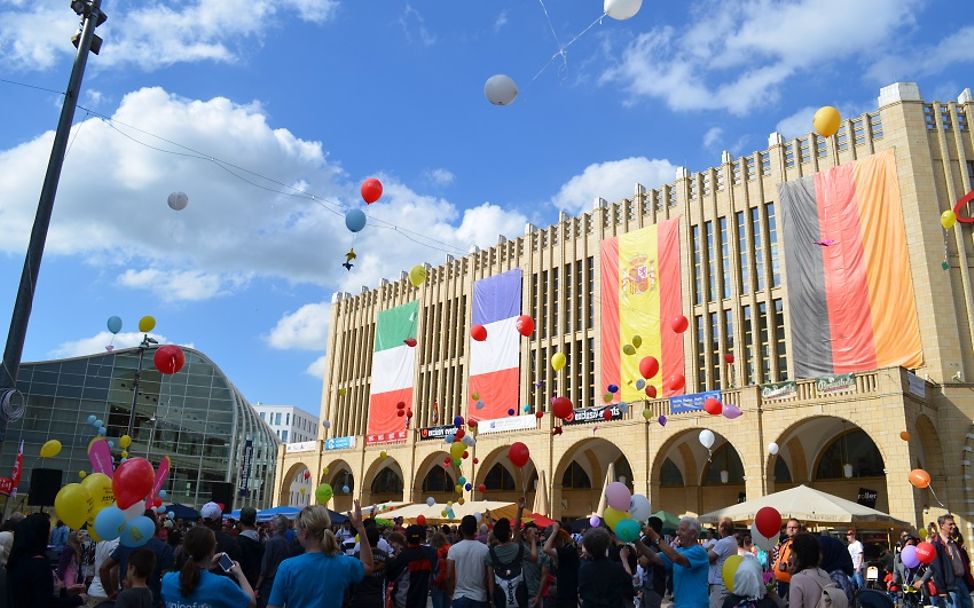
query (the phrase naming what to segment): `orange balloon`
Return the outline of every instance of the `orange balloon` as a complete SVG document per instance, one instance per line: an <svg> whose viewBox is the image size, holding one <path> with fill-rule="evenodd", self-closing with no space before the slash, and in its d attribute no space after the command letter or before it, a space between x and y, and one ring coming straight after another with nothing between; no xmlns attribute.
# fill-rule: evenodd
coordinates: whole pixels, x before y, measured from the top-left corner
<svg viewBox="0 0 974 608"><path fill-rule="evenodd" d="M929 487L931 480L929 473L922 469L913 469L909 475L909 482L915 487L919 489L925 489Z"/></svg>
<svg viewBox="0 0 974 608"><path fill-rule="evenodd" d="M907 441L907 443L910 439L910 433L907 431L902 431L899 436L903 441Z"/></svg>

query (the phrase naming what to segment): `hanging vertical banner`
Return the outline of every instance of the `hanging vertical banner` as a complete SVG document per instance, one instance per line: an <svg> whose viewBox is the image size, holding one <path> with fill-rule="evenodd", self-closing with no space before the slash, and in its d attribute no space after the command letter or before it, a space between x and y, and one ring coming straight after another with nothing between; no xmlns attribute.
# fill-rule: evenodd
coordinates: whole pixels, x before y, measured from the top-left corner
<svg viewBox="0 0 974 608"><path fill-rule="evenodd" d="M371 444L404 441L407 435L404 418L397 416L397 404L401 402L408 408L412 408L412 397L416 358L416 349L407 345L404 340L416 338L418 315L418 300L378 313L371 376L371 386L366 443Z"/></svg>
<svg viewBox="0 0 974 608"><path fill-rule="evenodd" d="M470 395L477 395L483 406L477 409L472 402L467 414L481 421L508 417L508 410L519 411L520 355L520 335L515 327L521 308L521 288L522 274L519 268L476 281L474 285L472 320L472 325L481 325L487 330L486 340L478 341L471 338L470 359Z"/></svg>
<svg viewBox="0 0 974 608"><path fill-rule="evenodd" d="M240 497L247 497L249 494L249 482L253 452L253 441L249 439L245 441L241 469L241 477L238 492Z"/></svg>
<svg viewBox="0 0 974 608"><path fill-rule="evenodd" d="M923 361L914 288L893 150L889 150L809 176L780 184L784 253L791 324L791 352L797 377L807 378L894 366L916 369Z"/></svg>
<svg viewBox="0 0 974 608"><path fill-rule="evenodd" d="M641 378L639 363L645 357L654 356L660 363L660 372L645 382L647 386L655 386L658 394L667 397L684 393L682 388L675 391L669 388L669 380L684 373L683 338L671 329L669 321L682 314L679 230L679 220L676 218L601 241L601 315L602 389L612 384L621 387L613 396L614 402L646 399L645 391L635 388L635 381ZM623 348L632 343L634 336L640 336L641 342L632 355L624 354Z"/></svg>

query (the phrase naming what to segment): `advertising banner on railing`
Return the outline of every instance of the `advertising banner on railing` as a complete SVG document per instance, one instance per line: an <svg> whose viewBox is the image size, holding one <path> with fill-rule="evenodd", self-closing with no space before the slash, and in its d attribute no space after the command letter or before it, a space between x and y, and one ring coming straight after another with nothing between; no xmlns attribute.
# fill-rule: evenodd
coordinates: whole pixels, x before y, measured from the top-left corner
<svg viewBox="0 0 974 608"><path fill-rule="evenodd" d="M795 396L797 392L796 382L792 381L784 381L782 382L766 384L761 386L761 396L762 400L786 399Z"/></svg>
<svg viewBox="0 0 974 608"><path fill-rule="evenodd" d="M622 418L623 412L617 403L612 405L591 407L589 408L573 409L573 419L564 421L564 424L578 424L602 421L618 420ZM605 416L606 411L611 412L611 417L607 420Z"/></svg>
<svg viewBox="0 0 974 608"><path fill-rule="evenodd" d="M671 414L677 414L695 411L702 411L704 408L704 403L708 398L713 397L719 400L721 399L721 391L706 391L700 393L669 397Z"/></svg>
<svg viewBox="0 0 974 608"><path fill-rule="evenodd" d="M442 439L456 432L457 428L452 425L442 425L444 426L424 427L419 429L419 440L427 440Z"/></svg>
<svg viewBox="0 0 974 608"><path fill-rule="evenodd" d="M343 437L338 437L330 438L325 441L325 450L334 450L351 449L355 447L355 436L345 436Z"/></svg>
<svg viewBox="0 0 974 608"><path fill-rule="evenodd" d="M537 427L538 420L532 413L531 415L513 416L490 420L482 420L478 421L478 433L484 433L500 432L504 431L533 429Z"/></svg>
<svg viewBox="0 0 974 608"><path fill-rule="evenodd" d="M820 377L816 379L816 388L819 393L833 393L847 391L853 389L855 384L854 374L846 374L828 375Z"/></svg>

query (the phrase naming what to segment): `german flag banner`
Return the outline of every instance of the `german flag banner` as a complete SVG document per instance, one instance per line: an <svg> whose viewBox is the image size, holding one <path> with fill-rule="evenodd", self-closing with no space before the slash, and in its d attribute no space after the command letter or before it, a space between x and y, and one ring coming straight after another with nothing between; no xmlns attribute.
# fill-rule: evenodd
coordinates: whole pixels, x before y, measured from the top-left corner
<svg viewBox="0 0 974 608"><path fill-rule="evenodd" d="M875 369L890 366L917 368L923 363L917 310L893 149L810 176L779 184L782 213L783 241L790 317L791 353L796 377L806 378Z"/></svg>
<svg viewBox="0 0 974 608"><path fill-rule="evenodd" d="M655 357L660 362L660 372L646 381L646 386L655 386L660 397L683 393L682 387L674 392L669 387L669 380L684 373L683 336L671 330L669 324L672 319L682 314L679 230L679 220L675 218L616 237L605 239L601 242L601 311L602 393L611 385L619 386L612 402L646 399L646 393L635 386L640 377L639 362L647 356ZM623 353L624 345L631 345L637 335L640 343L632 355Z"/></svg>

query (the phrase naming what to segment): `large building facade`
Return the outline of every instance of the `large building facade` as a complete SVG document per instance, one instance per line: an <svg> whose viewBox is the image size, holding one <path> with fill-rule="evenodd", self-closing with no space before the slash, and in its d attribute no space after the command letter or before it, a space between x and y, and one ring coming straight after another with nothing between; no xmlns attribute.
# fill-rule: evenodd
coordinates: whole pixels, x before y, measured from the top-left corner
<svg viewBox="0 0 974 608"><path fill-rule="evenodd" d="M974 178L974 105L967 90L956 102L926 102L911 82L882 88L875 111L844 119L836 137L808 135L788 141L772 132L767 149L737 158L725 152L720 165L695 174L680 168L673 183L652 191L637 184L632 198L612 203L597 199L591 211L542 229L527 225L524 235L428 269L428 280L416 289L405 278L333 297L321 415L330 422L313 450L279 451L276 501L287 502L290 485L306 468L314 480L350 488L332 498L332 508L346 509L353 495L365 503L453 499L457 473L449 467L443 427L459 416L480 419L480 433L461 469L474 488L465 498L509 500L524 493L557 519L593 513L608 474L651 498L654 509L699 513L802 484L865 503L919 525L949 507L969 527L974 504L972 488L974 297L968 250L974 248L970 223L944 231L939 216L972 189ZM570 422L532 414L558 396L569 397L576 409ZM661 363L650 398L636 369L648 352ZM733 420L700 410L707 395L743 411ZM935 493L910 486L908 473L919 466L930 472ZM514 468L506 454L515 440L530 447L530 461ZM522 313L535 319L534 334L521 338L513 328ZM565 369L556 372L548 362L556 352L566 355ZM487 341L471 339L474 325L485 327ZM673 329L680 314L690 321L682 334ZM715 437L708 449L699 439L705 428Z"/></svg>
<svg viewBox="0 0 974 608"><path fill-rule="evenodd" d="M232 483L234 494L233 506L269 507L272 501L275 458L279 442L274 434L215 363L199 351L183 347L186 363L176 375L162 375L152 366L154 348L145 349L136 395L135 375L140 366L139 348L117 350L96 355L22 364L18 377L18 390L25 396L26 406L23 417L7 424L0 462L12 464L22 439L25 456L21 496L26 497L33 467L43 467L63 470L64 483L78 480L79 471L91 471L86 448L98 430L87 423L89 415L103 421L117 467L122 456L118 438L127 433L134 405L132 442L127 454L147 458L156 466L165 455L171 462L169 478L163 488L169 493L167 501L199 506L211 499L215 483ZM37 457L41 445L52 438L60 441L63 447L58 457L43 459Z"/></svg>
<svg viewBox="0 0 974 608"><path fill-rule="evenodd" d="M311 415L297 407L286 405L271 405L257 402L253 407L262 421L266 422L271 429L282 443L298 443L315 440L318 435L318 418Z"/></svg>

